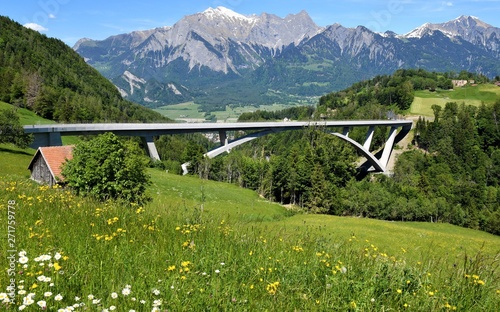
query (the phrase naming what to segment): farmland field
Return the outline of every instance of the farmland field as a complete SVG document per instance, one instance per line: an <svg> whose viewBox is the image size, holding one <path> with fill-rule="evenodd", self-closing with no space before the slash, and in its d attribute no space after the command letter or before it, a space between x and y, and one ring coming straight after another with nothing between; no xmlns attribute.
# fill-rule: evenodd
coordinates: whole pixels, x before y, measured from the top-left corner
<svg viewBox="0 0 500 312"><path fill-rule="evenodd" d="M201 122L205 121L205 113L198 110L199 105L192 102L163 106L154 110L169 118L179 121L190 122ZM253 106L226 106L226 111L213 111L212 114L216 116L218 122L235 122L242 113L249 112L253 112L257 110L272 111L276 111L300 105L305 105L305 103L298 104L294 103L292 104L283 104L261 105L259 107Z"/></svg>
<svg viewBox="0 0 500 312"><path fill-rule="evenodd" d="M411 106L409 114L413 115L417 115L433 117L433 112L431 107L435 104L444 107L447 102L457 102L459 105L463 103L467 105L480 106L483 102L486 104L491 104L500 98L500 88L492 84L484 84L486 85L468 86L451 90L436 90L434 93L427 90L416 91L414 101Z"/></svg>

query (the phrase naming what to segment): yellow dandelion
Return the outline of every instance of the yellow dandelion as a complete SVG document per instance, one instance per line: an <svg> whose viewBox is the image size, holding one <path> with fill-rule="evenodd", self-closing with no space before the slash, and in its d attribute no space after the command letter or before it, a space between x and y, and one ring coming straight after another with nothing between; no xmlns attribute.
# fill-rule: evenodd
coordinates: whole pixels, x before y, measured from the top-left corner
<svg viewBox="0 0 500 312"><path fill-rule="evenodd" d="M269 283L266 287L267 292L272 295L276 294L279 284L280 284L278 280L277 282Z"/></svg>
<svg viewBox="0 0 500 312"><path fill-rule="evenodd" d="M397 293L400 294L402 293L402 290L401 289L397 289Z"/></svg>

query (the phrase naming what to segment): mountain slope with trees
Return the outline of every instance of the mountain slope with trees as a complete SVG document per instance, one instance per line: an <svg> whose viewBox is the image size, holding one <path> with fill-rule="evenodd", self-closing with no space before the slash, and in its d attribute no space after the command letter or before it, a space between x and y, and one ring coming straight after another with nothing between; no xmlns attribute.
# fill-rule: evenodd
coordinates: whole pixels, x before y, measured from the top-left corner
<svg viewBox="0 0 500 312"><path fill-rule="evenodd" d="M84 122L107 121L121 122L136 121L146 122L151 121L168 120L159 114L143 107L123 99L114 85L85 62L80 56L64 43L57 39L47 37L35 31L28 29L6 17L0 16L0 100L16 106L30 109L45 118L63 122Z"/></svg>

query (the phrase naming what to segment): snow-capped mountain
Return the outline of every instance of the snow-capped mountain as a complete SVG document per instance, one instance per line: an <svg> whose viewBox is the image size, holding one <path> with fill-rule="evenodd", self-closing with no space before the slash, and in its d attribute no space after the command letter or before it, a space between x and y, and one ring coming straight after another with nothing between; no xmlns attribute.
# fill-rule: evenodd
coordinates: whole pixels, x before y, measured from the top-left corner
<svg viewBox="0 0 500 312"><path fill-rule="evenodd" d="M400 68L421 68L434 71L468 71L479 72L491 77L500 74L500 30L472 16L462 16L452 21L440 24L427 23L404 35L398 35L389 31L383 34L376 33L362 26L347 28L339 24L323 27L317 26L305 11L282 18L268 13L245 16L222 6L184 17L172 26L163 27L113 36L101 41L82 39L73 47L89 63L110 79L128 99L149 106L158 106L195 99L200 103L223 106L227 104L250 103L270 103L287 100L290 96L303 97L319 95L346 87L357 81L370 78L379 74L388 74Z"/></svg>
<svg viewBox="0 0 500 312"><path fill-rule="evenodd" d="M435 24L427 23L402 36L402 38L420 38L427 34L430 34L437 30L451 38L459 37L475 45L484 47L487 50L495 54L500 57L500 28L495 27L484 22L478 18L473 16L466 16L462 15L451 21Z"/></svg>

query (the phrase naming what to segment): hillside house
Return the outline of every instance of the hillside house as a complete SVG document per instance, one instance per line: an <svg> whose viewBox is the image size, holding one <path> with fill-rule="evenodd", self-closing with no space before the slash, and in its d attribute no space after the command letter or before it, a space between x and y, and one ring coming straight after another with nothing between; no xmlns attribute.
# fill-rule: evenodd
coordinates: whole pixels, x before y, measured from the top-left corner
<svg viewBox="0 0 500 312"><path fill-rule="evenodd" d="M52 147L40 147L36 152L28 167L31 173L31 179L41 184L47 184L51 186L57 183L63 182L65 178L61 175L62 165L66 160L72 159L72 153L74 146L54 146Z"/></svg>
<svg viewBox="0 0 500 312"><path fill-rule="evenodd" d="M475 80L452 80L452 83L454 87L462 87L468 84L473 85L475 84Z"/></svg>
<svg viewBox="0 0 500 312"><path fill-rule="evenodd" d="M465 86L468 82L467 80L452 80L452 83L454 87L461 87Z"/></svg>

